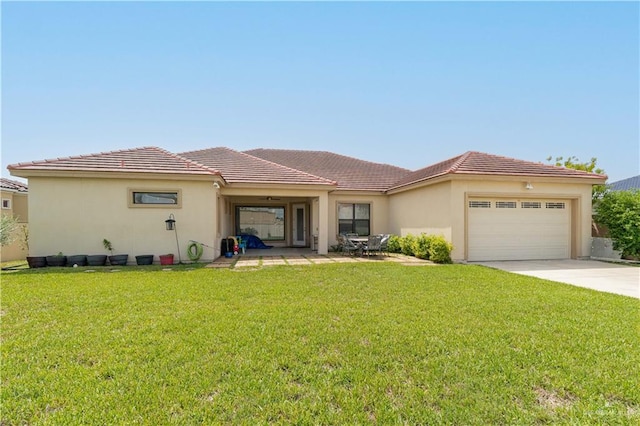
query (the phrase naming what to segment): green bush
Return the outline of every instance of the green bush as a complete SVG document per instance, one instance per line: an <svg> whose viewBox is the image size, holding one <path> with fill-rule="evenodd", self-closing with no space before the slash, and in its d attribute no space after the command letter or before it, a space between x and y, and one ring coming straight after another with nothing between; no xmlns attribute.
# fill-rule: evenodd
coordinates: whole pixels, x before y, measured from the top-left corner
<svg viewBox="0 0 640 426"><path fill-rule="evenodd" d="M413 252L415 257L428 260L430 256L430 249L431 243L434 237L423 233L421 235L414 239L412 243L413 245Z"/></svg>
<svg viewBox="0 0 640 426"><path fill-rule="evenodd" d="M607 227L609 231L609 235L613 242L613 248L622 252L623 256L640 257L640 190L629 190L627 191L612 191L606 192L596 204L596 209L597 213L596 222Z"/></svg>
<svg viewBox="0 0 640 426"><path fill-rule="evenodd" d="M401 251L401 237L396 235L391 235L388 242L388 252L391 253L400 253Z"/></svg>
<svg viewBox="0 0 640 426"><path fill-rule="evenodd" d="M413 256L414 254L413 250L414 244L415 239L416 241L416 237L410 234L409 234L405 236L400 240L400 245L402 254L409 256Z"/></svg>
<svg viewBox="0 0 640 426"><path fill-rule="evenodd" d="M436 263L452 263L451 256L451 252L453 248L452 244L447 241L443 236L430 236L431 239L429 247L429 259Z"/></svg>
<svg viewBox="0 0 640 426"><path fill-rule="evenodd" d="M11 215L5 214L0 215L0 245L5 246L11 244L16 238L16 233L19 228L18 220Z"/></svg>

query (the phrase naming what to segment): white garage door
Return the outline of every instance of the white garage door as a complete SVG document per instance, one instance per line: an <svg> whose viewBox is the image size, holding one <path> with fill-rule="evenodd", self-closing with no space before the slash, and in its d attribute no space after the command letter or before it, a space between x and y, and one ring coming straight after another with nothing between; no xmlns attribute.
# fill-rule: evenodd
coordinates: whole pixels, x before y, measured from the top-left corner
<svg viewBox="0 0 640 426"><path fill-rule="evenodd" d="M503 260L565 259L570 257L571 236L570 209L571 204L569 200L531 200L509 199L471 198L468 205L468 261Z"/></svg>

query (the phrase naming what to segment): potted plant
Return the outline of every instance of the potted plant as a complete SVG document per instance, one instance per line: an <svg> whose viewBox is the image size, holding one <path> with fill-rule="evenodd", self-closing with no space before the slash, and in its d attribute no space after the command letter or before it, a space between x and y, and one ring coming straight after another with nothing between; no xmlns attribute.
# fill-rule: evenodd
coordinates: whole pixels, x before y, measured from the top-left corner
<svg viewBox="0 0 640 426"><path fill-rule="evenodd" d="M58 267L65 266L68 257L62 254L64 253L60 252L56 255L46 256L47 266Z"/></svg>
<svg viewBox="0 0 640 426"><path fill-rule="evenodd" d="M135 256L137 265L149 265L153 264L153 261L154 255L150 254L152 255L137 255Z"/></svg>
<svg viewBox="0 0 640 426"><path fill-rule="evenodd" d="M87 265L92 266L104 266L106 265L107 255L88 255L87 258Z"/></svg>
<svg viewBox="0 0 640 426"><path fill-rule="evenodd" d="M86 266L87 264L87 255L71 255L73 256L68 256L67 259L66 265L72 267L76 265L79 266Z"/></svg>
<svg viewBox="0 0 640 426"><path fill-rule="evenodd" d="M104 266L106 265L107 255L88 255L87 258L87 265L92 266ZM111 244L108 240L104 239L103 241L103 245L107 250L111 250Z"/></svg>
<svg viewBox="0 0 640 426"><path fill-rule="evenodd" d="M113 249L112 244L108 239L103 239L103 244L105 249L109 250L111 254L108 258L111 265L117 265L119 266L126 265L128 260L128 254L113 255Z"/></svg>
<svg viewBox="0 0 640 426"><path fill-rule="evenodd" d="M173 265L174 261L174 255L172 254L166 254L164 255L159 255L161 265Z"/></svg>
<svg viewBox="0 0 640 426"><path fill-rule="evenodd" d="M27 256L26 259L30 268L34 268L45 267L47 266L47 260L46 256Z"/></svg>

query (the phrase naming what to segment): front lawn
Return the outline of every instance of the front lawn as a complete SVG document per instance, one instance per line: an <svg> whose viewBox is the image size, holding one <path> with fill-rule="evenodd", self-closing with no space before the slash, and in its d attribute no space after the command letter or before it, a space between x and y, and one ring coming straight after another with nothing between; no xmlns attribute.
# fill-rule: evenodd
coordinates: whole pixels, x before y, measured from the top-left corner
<svg viewBox="0 0 640 426"><path fill-rule="evenodd" d="M119 272L16 272L2 275L1 326L2 424L367 424L521 424L544 423L600 424L637 424L640 419L640 340L638 329L640 302L636 299L588 290L475 266L459 265L410 267L394 264L353 263L332 265L270 267L259 270L123 270Z"/></svg>

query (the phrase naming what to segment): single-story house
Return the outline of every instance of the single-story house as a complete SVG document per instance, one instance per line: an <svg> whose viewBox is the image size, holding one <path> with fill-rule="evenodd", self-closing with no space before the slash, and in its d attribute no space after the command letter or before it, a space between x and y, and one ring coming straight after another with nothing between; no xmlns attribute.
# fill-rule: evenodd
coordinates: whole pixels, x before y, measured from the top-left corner
<svg viewBox="0 0 640 426"><path fill-rule="evenodd" d="M25 259L27 252L24 241L25 237L25 232L28 232L28 186L21 182L4 178L0 178L0 192L1 206L0 215L7 215L15 217L20 227L16 232L15 239L13 242L6 246L1 247L0 258L3 262L17 260Z"/></svg>
<svg viewBox="0 0 640 426"><path fill-rule="evenodd" d="M591 187L606 182L606 176L478 152L469 152L415 171L322 151L255 149L242 152L222 147L173 154L156 146L16 164L8 167L12 175L29 179L30 255L105 253L102 244L104 237L112 242L115 253L126 253L130 255L176 253L175 235L165 230L165 222L171 214L175 218L181 257L185 260L188 242L192 240L205 244L203 259L210 260L221 255L220 241L228 236L244 233L258 235L266 244L285 247L311 247L323 255L335 244L339 233L356 232L361 235L388 233L400 235L427 233L442 235L455 246L451 257L456 261L519 259L555 259L589 257L591 244Z"/></svg>
<svg viewBox="0 0 640 426"><path fill-rule="evenodd" d="M640 190L640 175L639 175L628 178L619 181L613 182L607 186L612 190L617 191L636 190Z"/></svg>

